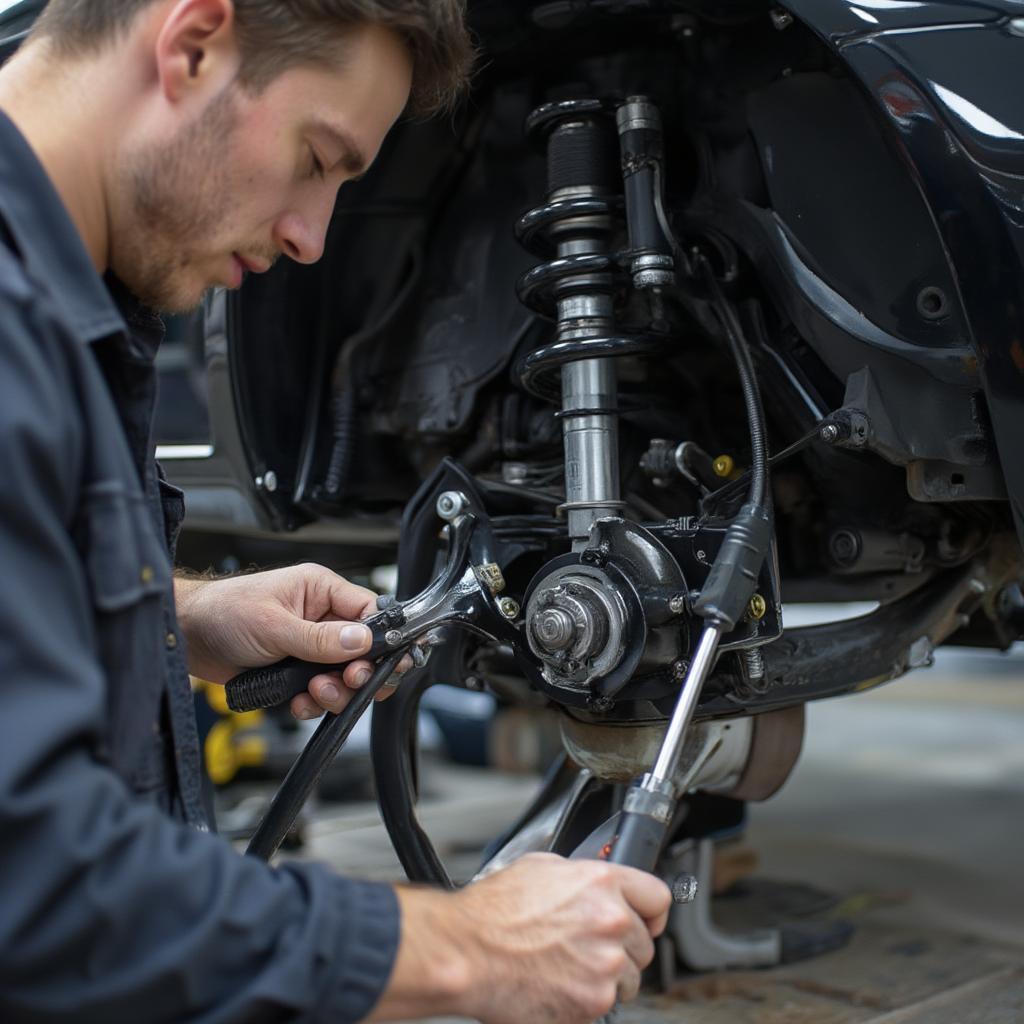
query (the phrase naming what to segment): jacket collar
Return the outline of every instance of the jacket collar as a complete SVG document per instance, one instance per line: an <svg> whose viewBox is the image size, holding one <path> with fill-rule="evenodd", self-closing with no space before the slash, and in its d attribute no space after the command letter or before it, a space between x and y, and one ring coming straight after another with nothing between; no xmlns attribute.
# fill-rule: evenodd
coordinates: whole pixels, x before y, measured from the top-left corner
<svg viewBox="0 0 1024 1024"><path fill-rule="evenodd" d="M96 271L79 233L42 165L24 137L11 120L0 110L0 219L6 227L32 280L45 291L62 313L69 326L84 343L91 343L114 334L126 334L126 325L103 281Z"/></svg>

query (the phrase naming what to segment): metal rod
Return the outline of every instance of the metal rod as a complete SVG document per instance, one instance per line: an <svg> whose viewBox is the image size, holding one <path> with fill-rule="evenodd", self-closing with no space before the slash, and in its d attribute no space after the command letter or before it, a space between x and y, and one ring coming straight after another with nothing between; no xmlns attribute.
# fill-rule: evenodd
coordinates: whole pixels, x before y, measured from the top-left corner
<svg viewBox="0 0 1024 1024"><path fill-rule="evenodd" d="M703 631L695 654L681 691L651 775L656 780L672 782L684 747L687 732L691 723L702 688L712 668L722 634L722 628L716 625L709 625Z"/></svg>

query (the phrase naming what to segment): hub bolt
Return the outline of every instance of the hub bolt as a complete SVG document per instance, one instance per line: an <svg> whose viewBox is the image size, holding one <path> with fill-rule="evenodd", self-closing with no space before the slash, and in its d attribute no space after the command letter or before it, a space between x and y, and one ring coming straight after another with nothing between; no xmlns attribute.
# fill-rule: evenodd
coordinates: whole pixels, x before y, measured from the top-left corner
<svg viewBox="0 0 1024 1024"><path fill-rule="evenodd" d="M566 649L570 646L575 638L576 630L574 621L569 613L559 608L547 608L537 614L533 624L533 632L542 648L550 652L554 652Z"/></svg>

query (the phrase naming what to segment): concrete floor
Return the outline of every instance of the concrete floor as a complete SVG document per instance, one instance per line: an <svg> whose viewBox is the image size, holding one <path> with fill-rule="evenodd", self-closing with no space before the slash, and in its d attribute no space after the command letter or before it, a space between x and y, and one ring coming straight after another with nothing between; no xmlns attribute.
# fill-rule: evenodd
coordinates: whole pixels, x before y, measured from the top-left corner
<svg viewBox="0 0 1024 1024"><path fill-rule="evenodd" d="M678 1021L701 1024L1024 1024L1024 693L1024 659L977 652L940 653L936 666L872 693L811 706L804 756L782 794L753 810L747 840L760 857L759 877L809 883L838 895L842 913L858 925L848 948L805 963L764 971L685 977L670 996L648 996L620 1011L620 1024ZM455 875L471 874L481 845L510 821L532 792L531 780L439 766L431 774L421 817ZM308 854L365 877L402 878L373 804L322 807L312 827Z"/></svg>

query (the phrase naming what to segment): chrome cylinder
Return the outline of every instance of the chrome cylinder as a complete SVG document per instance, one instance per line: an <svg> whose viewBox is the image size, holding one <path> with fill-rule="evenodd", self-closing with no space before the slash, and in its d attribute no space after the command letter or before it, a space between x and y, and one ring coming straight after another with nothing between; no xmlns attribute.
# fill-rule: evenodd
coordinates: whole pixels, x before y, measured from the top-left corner
<svg viewBox="0 0 1024 1024"><path fill-rule="evenodd" d="M567 363L561 370L566 502L563 506L574 551L585 549L593 522L604 516L618 514L621 510L618 443L617 378L615 360L593 359ZM588 293L586 279L580 279L566 296L558 300L558 342L567 342L607 336L614 331L613 304L607 282L593 281L594 290ZM558 244L558 257L593 254L604 255L609 251L605 232L596 231Z"/></svg>

